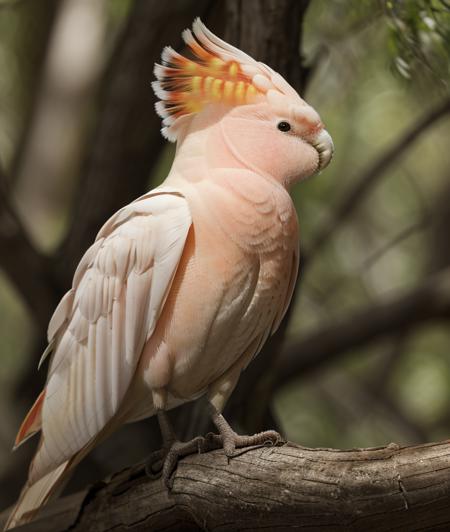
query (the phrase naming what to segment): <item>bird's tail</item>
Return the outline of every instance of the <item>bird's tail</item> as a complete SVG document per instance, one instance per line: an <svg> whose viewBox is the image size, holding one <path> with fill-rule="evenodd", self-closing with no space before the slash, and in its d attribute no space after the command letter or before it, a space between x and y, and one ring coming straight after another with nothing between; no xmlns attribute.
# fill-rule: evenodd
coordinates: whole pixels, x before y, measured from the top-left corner
<svg viewBox="0 0 450 532"><path fill-rule="evenodd" d="M116 415L96 436L76 453L40 479L32 483L28 481L25 485L16 504L13 508L5 526L5 531L33 520L40 508L52 498L58 496L65 486L75 468L90 451L126 420L123 416ZM35 408L40 408L38 399L23 424L16 441L16 448L24 440L40 429L40 415L32 415ZM43 441L43 435L29 470L33 471L33 464L39 454Z"/></svg>
<svg viewBox="0 0 450 532"><path fill-rule="evenodd" d="M67 476L63 474L67 471L69 464L68 460L49 473L31 485L28 482L23 488L19 498L12 511L6 523L4 531L26 523L32 520L42 505L46 503L51 496L56 493L64 482Z"/></svg>

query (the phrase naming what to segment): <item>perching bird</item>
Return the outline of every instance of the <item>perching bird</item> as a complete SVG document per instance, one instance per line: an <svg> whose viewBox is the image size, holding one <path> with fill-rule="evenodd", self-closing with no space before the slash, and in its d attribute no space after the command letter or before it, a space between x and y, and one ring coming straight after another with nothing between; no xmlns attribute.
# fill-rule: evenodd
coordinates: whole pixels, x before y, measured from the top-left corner
<svg viewBox="0 0 450 532"><path fill-rule="evenodd" d="M288 192L292 184L323 169L332 158L333 144L318 115L278 73L215 36L198 20L182 36L194 55L189 60L167 46L162 53L162 64L155 66L156 111L163 119L162 135L178 145L171 171L163 184L118 211L107 221L75 271L73 284L56 309L48 327L49 346L42 358L52 353L47 383L20 428L15 447L40 431L40 443L29 470L29 478L8 521L7 529L30 520L41 506L61 488L71 471L92 448L123 424L158 414L165 445L164 477L167 482L178 457L198 448L207 449L207 441L199 438L187 443L176 442L163 412L206 394L212 419L220 434L216 438L230 457L236 447L255 444L278 437L272 430L252 436L238 436L220 414L242 371L259 352L267 338L276 331L289 305L298 270L298 226L296 212Z"/></svg>

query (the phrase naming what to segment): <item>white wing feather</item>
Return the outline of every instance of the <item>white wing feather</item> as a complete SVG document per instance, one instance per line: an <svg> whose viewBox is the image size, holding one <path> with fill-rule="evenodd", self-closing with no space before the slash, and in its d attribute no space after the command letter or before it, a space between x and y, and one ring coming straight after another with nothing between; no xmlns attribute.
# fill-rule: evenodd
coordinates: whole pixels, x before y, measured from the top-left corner
<svg viewBox="0 0 450 532"><path fill-rule="evenodd" d="M154 331L182 254L192 220L186 200L177 190L162 188L146 195L120 210L102 228L95 243L86 253L76 271L72 289L66 294L57 308L49 325L49 342L54 344L54 353L50 368L42 414L43 443L34 462L30 480L34 482L75 454L100 432L117 411L131 382L144 344Z"/></svg>

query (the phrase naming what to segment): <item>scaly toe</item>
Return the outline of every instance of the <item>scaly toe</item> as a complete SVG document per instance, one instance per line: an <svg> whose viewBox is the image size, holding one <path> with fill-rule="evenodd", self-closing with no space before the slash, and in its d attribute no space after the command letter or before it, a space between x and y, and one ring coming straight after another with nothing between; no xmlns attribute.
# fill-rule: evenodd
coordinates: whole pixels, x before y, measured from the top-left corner
<svg viewBox="0 0 450 532"><path fill-rule="evenodd" d="M282 441L282 437L278 432L271 430L248 436L234 434L227 438L223 446L224 452L227 457L230 458L236 457L241 455L248 451L266 446L276 445ZM236 451L236 449L243 449L240 451Z"/></svg>
<svg viewBox="0 0 450 532"><path fill-rule="evenodd" d="M204 446L202 450L202 452L208 452L214 450L221 449L223 446L223 440L221 435L210 432L206 434L205 439Z"/></svg>
<svg viewBox="0 0 450 532"><path fill-rule="evenodd" d="M167 449L162 448L151 453L146 462L144 469L147 476L152 479L156 479L160 477L162 472L164 460L167 454Z"/></svg>
<svg viewBox="0 0 450 532"><path fill-rule="evenodd" d="M261 437L258 439L265 440L260 442L264 444L265 445L276 445L282 442L284 440L283 439L279 433L273 430L268 430L256 435L255 436Z"/></svg>
<svg viewBox="0 0 450 532"><path fill-rule="evenodd" d="M173 486L173 474L180 459L191 454L204 452L205 444L205 438L201 436L198 436L187 442L175 441L170 448L165 458L162 470L162 478L165 485L170 491Z"/></svg>

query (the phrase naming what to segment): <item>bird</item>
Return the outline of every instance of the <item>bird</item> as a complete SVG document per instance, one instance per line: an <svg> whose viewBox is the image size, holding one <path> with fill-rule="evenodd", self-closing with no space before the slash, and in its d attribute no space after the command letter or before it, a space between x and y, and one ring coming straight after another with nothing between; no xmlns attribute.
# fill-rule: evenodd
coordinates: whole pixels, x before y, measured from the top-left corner
<svg viewBox="0 0 450 532"><path fill-rule="evenodd" d="M241 374L279 326L292 298L299 265L299 234L297 214L289 192L294 184L326 168L334 152L333 142L317 113L279 73L214 35L198 18L182 33L188 57L167 46L162 50L161 62L154 67L155 110L162 119L162 135L177 146L174 160L165 182L117 211L104 225L76 268L72 285L55 310L48 327L48 346L40 361L50 358L47 382L19 429L15 448L37 433L41 436L29 469L28 479L6 525L6 529L31 521L39 509L61 490L77 463L121 425L157 415L164 443L158 455L164 462L162 473L168 487L178 458L216 444L230 457L238 447L278 441L279 435L271 430L249 436L237 435L222 415L223 409ZM219 433L208 439L198 437L188 442L178 442L165 412L206 395L209 415Z"/></svg>

